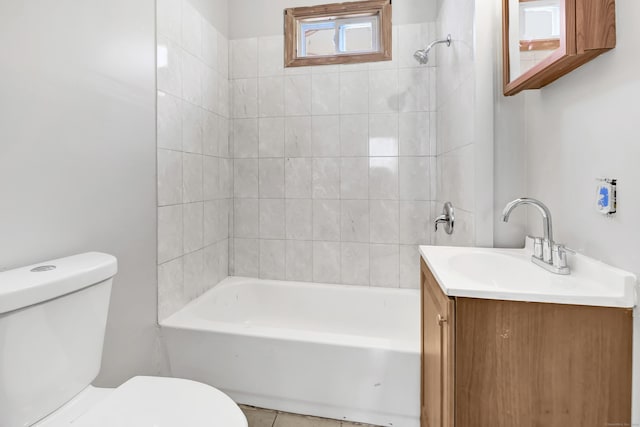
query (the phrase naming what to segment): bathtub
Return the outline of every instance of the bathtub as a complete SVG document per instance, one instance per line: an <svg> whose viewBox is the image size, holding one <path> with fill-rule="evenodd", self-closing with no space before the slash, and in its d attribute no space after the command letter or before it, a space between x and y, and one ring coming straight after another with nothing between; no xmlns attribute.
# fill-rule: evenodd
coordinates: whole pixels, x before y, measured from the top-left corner
<svg viewBox="0 0 640 427"><path fill-rule="evenodd" d="M417 290L392 289L276 281L230 277L161 323L162 333L173 376L205 382L222 390L239 403L297 413L395 427L418 427L420 407L420 296Z"/></svg>

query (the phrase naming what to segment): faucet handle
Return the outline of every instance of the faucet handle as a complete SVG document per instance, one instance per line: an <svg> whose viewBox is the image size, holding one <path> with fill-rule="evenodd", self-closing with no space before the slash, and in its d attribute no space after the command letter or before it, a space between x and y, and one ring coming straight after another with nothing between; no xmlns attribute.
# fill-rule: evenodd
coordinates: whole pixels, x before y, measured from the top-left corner
<svg viewBox="0 0 640 427"><path fill-rule="evenodd" d="M534 257L540 260L544 260L544 239L541 237L537 237L532 235L528 235L527 238L531 240L532 244L533 257Z"/></svg>
<svg viewBox="0 0 640 427"><path fill-rule="evenodd" d="M573 254L577 253L573 250L568 248L562 244L555 244L554 242L552 249L552 258L553 266L560 269L568 269L567 256L567 252Z"/></svg>

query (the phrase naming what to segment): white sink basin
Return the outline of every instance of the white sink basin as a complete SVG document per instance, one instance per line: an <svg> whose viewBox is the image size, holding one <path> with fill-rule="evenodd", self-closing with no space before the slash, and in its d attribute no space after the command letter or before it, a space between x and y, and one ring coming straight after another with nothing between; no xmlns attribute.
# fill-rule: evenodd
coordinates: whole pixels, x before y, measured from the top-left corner
<svg viewBox="0 0 640 427"><path fill-rule="evenodd" d="M617 307L634 307L636 303L636 277L631 273L626 272L579 254L569 255L570 275L558 275L551 273L532 263L530 259L532 251L529 247L522 249L496 249L453 247L420 246L420 252L446 295L461 297L583 305Z"/></svg>

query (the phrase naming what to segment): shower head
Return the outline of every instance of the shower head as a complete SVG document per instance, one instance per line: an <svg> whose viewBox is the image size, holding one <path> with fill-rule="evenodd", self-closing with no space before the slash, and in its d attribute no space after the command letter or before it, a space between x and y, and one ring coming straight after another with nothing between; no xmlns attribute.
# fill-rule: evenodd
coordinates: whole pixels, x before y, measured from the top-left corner
<svg viewBox="0 0 640 427"><path fill-rule="evenodd" d="M430 50L426 49L422 49L424 50L419 50L414 53L414 58L421 64L427 64L429 59L428 55Z"/></svg>
<svg viewBox="0 0 640 427"><path fill-rule="evenodd" d="M448 47L451 45L451 35L449 34L446 39L437 40L429 44L425 49L419 50L414 53L414 58L421 64L427 64L429 60L429 52L434 46L438 44L442 44L446 43Z"/></svg>

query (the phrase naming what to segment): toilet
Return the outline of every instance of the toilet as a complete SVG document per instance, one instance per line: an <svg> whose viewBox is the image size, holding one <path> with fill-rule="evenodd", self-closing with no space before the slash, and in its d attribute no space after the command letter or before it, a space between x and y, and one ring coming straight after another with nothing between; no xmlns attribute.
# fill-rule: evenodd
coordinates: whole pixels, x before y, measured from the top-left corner
<svg viewBox="0 0 640 427"><path fill-rule="evenodd" d="M213 387L190 380L141 376L133 378L113 390L91 386L100 368L112 281L117 271L117 261L113 256L101 253L86 253L0 273L0 427L185 427L247 427L247 421L239 407L226 395Z"/></svg>

